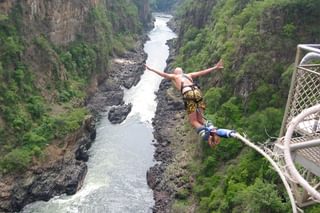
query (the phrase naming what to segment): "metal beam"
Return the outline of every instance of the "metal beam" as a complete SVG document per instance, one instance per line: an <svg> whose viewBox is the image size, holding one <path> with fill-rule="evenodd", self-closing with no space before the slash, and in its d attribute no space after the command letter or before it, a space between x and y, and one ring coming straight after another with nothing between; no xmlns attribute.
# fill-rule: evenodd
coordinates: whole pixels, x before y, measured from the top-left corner
<svg viewBox="0 0 320 213"><path fill-rule="evenodd" d="M300 48L304 50L306 50L312 52L320 53L320 45L316 44L302 44L298 45L298 48Z"/></svg>
<svg viewBox="0 0 320 213"><path fill-rule="evenodd" d="M296 151L298 149L308 148L316 146L319 146L320 144L320 137L319 139L315 139L310 141L302 142L300 143L290 144L290 151Z"/></svg>
<svg viewBox="0 0 320 213"><path fill-rule="evenodd" d="M297 154L296 154L294 158L294 161L299 164L303 166L303 167L319 177L320 175L320 170L319 165L318 165L312 161L308 159L304 156Z"/></svg>

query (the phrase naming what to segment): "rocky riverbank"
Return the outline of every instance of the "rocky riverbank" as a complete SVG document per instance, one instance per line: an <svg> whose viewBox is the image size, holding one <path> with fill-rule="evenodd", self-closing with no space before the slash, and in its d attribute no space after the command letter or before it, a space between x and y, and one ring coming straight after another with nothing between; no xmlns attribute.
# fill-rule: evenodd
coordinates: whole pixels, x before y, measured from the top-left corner
<svg viewBox="0 0 320 213"><path fill-rule="evenodd" d="M41 160L37 159L34 163L33 166L26 171L18 174L2 176L0 182L0 212L13 212L21 210L26 204L39 200L47 201L54 196L65 193L68 194L74 194L81 186L87 171L87 167L85 163L87 159L84 150L89 148L95 137L95 128L93 116L88 116L86 120L83 123L82 127L62 140L55 141L47 147Z"/></svg>
<svg viewBox="0 0 320 213"><path fill-rule="evenodd" d="M109 116L111 123L119 123L123 121L129 113L131 109L130 105L125 105L123 100L124 94L122 87L129 89L133 86L137 85L145 69L144 64L147 56L143 49L143 45L147 39L147 37L143 37L137 44L135 49L122 55L122 57L117 57L112 60L110 65L110 69L107 76L102 77L96 82L100 82L96 90L94 95L89 98L87 106L90 110L95 116L99 117L100 112L104 112L109 110L108 106L114 106ZM114 111L121 118L120 120L113 115Z"/></svg>
<svg viewBox="0 0 320 213"><path fill-rule="evenodd" d="M193 178L187 168L188 164L195 153L195 143L190 143L190 141L195 142L199 140L188 124L187 119L184 109L184 105L180 93L173 88L171 82L167 80L163 80L160 85L157 95L158 104L157 107L156 114L153 120L155 143L156 149L154 157L159 162L147 171L147 177L148 185L153 189L154 193L155 205L152 212L182 212L175 205L175 200L183 197L185 193L191 189ZM170 64L173 60L174 56L174 39L168 42L170 49L170 55L167 61L169 65L167 70L170 70Z"/></svg>
<svg viewBox="0 0 320 213"><path fill-rule="evenodd" d="M121 107L123 103L123 91L121 87L129 88L137 84L144 69L144 63L147 57L142 48L146 38L142 38L137 44L135 49L126 53L120 58L114 58L108 71L101 77L97 78L95 84L97 85L93 92L91 87L91 94L86 103L88 109L92 112L92 116L88 116L80 129L61 140L54 141L45 149L42 159L35 159L33 165L27 171L15 174L0 176L0 212L11 212L20 211L25 205L38 200L42 200L46 201L55 196L65 193L69 195L74 194L81 186L87 172L87 166L85 162L89 159L87 152L95 138L96 133L95 124L98 119L101 112L108 110L107 106L119 105L120 109L124 108L125 117L127 112L126 107Z"/></svg>

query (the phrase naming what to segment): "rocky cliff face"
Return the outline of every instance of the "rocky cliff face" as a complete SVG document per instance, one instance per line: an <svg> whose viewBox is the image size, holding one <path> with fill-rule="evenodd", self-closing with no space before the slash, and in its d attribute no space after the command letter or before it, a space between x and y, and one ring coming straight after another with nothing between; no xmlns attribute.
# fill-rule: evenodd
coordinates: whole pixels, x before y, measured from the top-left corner
<svg viewBox="0 0 320 213"><path fill-rule="evenodd" d="M185 34L190 28L200 29L205 27L208 23L209 22L213 7L217 4L217 0L206 0L199 4L196 2L190 2L189 9L184 11L180 18L179 16L180 23L178 27L179 28L178 33L178 37L180 38L177 43L177 47L178 49L184 44L182 43L187 41L183 41Z"/></svg>
<svg viewBox="0 0 320 213"><path fill-rule="evenodd" d="M50 40L55 44L61 45L70 43L76 39L77 33L81 33L83 29L83 25L87 16L89 9L97 5L98 1L83 1L81 2L73 0L61 1L47 1L31 0L27 1L25 5L21 5L21 8L23 8L23 13L28 19L23 19L29 23L34 23L37 25L41 25L44 27L40 33L45 33L49 35ZM34 30L40 30L36 25Z"/></svg>
<svg viewBox="0 0 320 213"><path fill-rule="evenodd" d="M152 16L150 13L150 11L149 0L134 0L134 3L138 6L139 10L139 16L141 21L146 28L150 28L151 26L150 27Z"/></svg>
<svg viewBox="0 0 320 213"><path fill-rule="evenodd" d="M1 0L0 3L0 11L4 14L8 15L10 13L11 9L16 2L16 0L9 1L3 0Z"/></svg>
<svg viewBox="0 0 320 213"><path fill-rule="evenodd" d="M175 11L180 5L185 0L152 0L152 6L153 10L161 12L166 12L170 13Z"/></svg>
<svg viewBox="0 0 320 213"><path fill-rule="evenodd" d="M9 0L2 0L0 3L0 12L6 14L10 14L11 10L18 6L21 11L22 16L21 19L25 25L26 36L30 36L35 37L41 34L48 35L50 39L54 44L61 45L65 45L75 40L77 35L83 33L84 27L86 20L91 9L99 5L103 5L106 10L113 10L112 6L116 4L113 0L109 1L97 0L82 1L72 0L65 0L67 1L59 0L50 1L32 0L23 1ZM134 1L137 5L140 19L144 25L149 25L151 18L148 0L144 0L142 1ZM132 19L126 19L128 28L133 27L130 23Z"/></svg>
<svg viewBox="0 0 320 213"><path fill-rule="evenodd" d="M91 8L97 5L101 2L100 0L82 1L80 2L75 0L59 1L48 1L34 0L20 1L4 0L0 2L0 11L6 14L10 13L12 9L17 9L21 10L21 21L25 24L24 29L26 32L26 36L35 37L40 34L48 35L52 42L59 45L66 44L75 40L76 34L81 32L84 23L90 9Z"/></svg>

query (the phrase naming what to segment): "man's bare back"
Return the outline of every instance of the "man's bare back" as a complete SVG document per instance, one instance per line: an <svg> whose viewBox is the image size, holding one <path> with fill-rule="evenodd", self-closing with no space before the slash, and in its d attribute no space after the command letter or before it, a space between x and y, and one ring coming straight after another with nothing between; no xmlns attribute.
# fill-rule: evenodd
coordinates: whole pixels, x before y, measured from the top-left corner
<svg viewBox="0 0 320 213"><path fill-rule="evenodd" d="M214 67L203 70L202 70L195 72L184 74L182 69L178 67L173 71L173 73L168 74L170 73L161 72L157 70L151 68L146 65L145 64L146 69L152 71L161 76L172 81L175 87L180 91L181 89L181 84L183 80L185 86L194 84L193 83L192 80L195 78L205 75L209 73L214 70L218 70L223 69L223 63L222 58ZM186 78L182 76L187 76L187 78Z"/></svg>

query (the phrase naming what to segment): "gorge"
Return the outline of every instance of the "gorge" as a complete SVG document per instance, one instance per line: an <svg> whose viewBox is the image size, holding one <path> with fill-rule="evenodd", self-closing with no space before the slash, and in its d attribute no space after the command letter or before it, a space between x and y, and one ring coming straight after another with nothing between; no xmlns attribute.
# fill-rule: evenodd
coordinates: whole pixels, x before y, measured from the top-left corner
<svg viewBox="0 0 320 213"><path fill-rule="evenodd" d="M37 200L48 200L53 197L49 202L36 202L22 211L30 212L53 211L57 209L73 212L114 211L118 208L122 211L167 212L290 212L287 196L279 178L262 157L233 139L223 140L215 150L209 149L206 143L202 143L188 122L179 93L173 90L171 83L144 72L145 60L150 65L162 70L166 67L167 50L160 50L160 44L148 51L147 44L151 45L159 37L152 32L162 29L171 36L163 38L162 42L175 36L164 24L169 17L158 16L156 27L149 35L154 37L148 41L144 33L152 28L151 10L160 9L173 12L173 17L169 24L178 36L169 42L170 54L166 71L170 72L175 67L182 67L187 73L210 67L222 58L225 64L222 72L198 79L207 104L205 116L217 126L245 132L251 140L260 143L270 143L278 134L289 89L296 47L300 43L320 43L319 15L320 0L206 0L202 1L180 0L98 0L80 1L0 0L0 212L19 211L27 204ZM115 121L123 123L112 125L106 119L109 108L114 105L132 109L127 118L120 118L116 112ZM319 212L319 204L303 209L307 213ZM120 203L121 197L126 202L137 203L128 207ZM126 135L126 129L131 129L135 134ZM142 143L141 148L131 141Z"/></svg>
<svg viewBox="0 0 320 213"><path fill-rule="evenodd" d="M146 180L146 172L153 164L153 155L154 149L152 145L153 138L152 131L151 120L154 116L156 105L154 92L158 89L161 78L150 73L146 73L141 77L141 81L134 87L124 92L124 99L126 103L132 103L132 110L125 121L119 125L114 125L109 122L107 116L102 116L97 126L97 137L89 151L88 172L87 176L84 181L83 188L73 196L64 196L56 197L48 202L39 202L31 205L24 209L23 212L104 212L152 212L153 202L152 192L147 185ZM148 55L146 62L152 64L160 69L164 69L166 65L165 61L168 56L168 48L165 44L167 40L173 38L174 34L170 31L166 24L170 17L160 14L156 17L154 29L149 34L150 39L146 43L144 49Z"/></svg>

